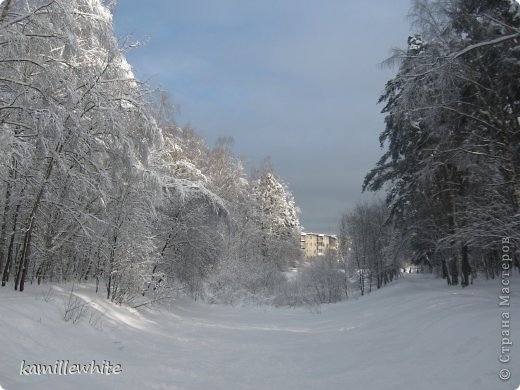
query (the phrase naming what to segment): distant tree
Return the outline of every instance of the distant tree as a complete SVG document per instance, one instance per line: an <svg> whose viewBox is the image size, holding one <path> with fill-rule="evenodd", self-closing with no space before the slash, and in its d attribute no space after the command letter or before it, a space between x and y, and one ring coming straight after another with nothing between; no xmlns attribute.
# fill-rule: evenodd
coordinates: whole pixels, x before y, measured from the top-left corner
<svg viewBox="0 0 520 390"><path fill-rule="evenodd" d="M344 259L347 274L356 276L361 295L371 291L374 281L378 289L398 276L400 272L401 257L391 255L389 250L393 244L392 227L387 223L388 215L387 209L383 202L377 202L370 204L359 204L350 212L341 216L340 237L341 242L340 250Z"/></svg>
<svg viewBox="0 0 520 390"><path fill-rule="evenodd" d="M261 243L261 254L264 260L270 262L274 262L280 270L285 270L288 266L288 259L296 260L299 255L299 243L300 227L298 215L299 211L295 204L294 199L288 188L283 182L267 169L257 172L252 189L257 211L256 218L260 227Z"/></svg>
<svg viewBox="0 0 520 390"><path fill-rule="evenodd" d="M311 294L315 296L315 300L320 304L327 303L333 303L338 302L346 298L346 286L344 282L344 276L340 270L336 256L328 255L311 260L309 265L304 267L299 270L298 278L304 289L308 290L307 295Z"/></svg>

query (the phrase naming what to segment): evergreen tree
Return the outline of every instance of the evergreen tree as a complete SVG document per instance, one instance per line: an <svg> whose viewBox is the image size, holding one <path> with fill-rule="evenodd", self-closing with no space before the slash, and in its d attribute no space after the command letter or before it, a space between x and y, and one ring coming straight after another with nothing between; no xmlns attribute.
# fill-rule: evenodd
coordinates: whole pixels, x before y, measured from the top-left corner
<svg viewBox="0 0 520 390"><path fill-rule="evenodd" d="M473 268L482 266L500 244L498 237L517 237L520 218L518 213L519 103L518 87L519 57L518 31L520 20L519 5L512 1L473 1L469 0L433 1L418 1L414 3L413 14L420 33L409 38L407 52L397 52L392 59L400 65L397 76L388 83L380 100L385 102L386 128L380 138L382 147L388 140L388 150L365 180L364 189L377 190L388 184L388 202L391 207L393 221L416 254L415 259L431 259L450 284L457 284L461 273L463 286L468 285Z"/></svg>

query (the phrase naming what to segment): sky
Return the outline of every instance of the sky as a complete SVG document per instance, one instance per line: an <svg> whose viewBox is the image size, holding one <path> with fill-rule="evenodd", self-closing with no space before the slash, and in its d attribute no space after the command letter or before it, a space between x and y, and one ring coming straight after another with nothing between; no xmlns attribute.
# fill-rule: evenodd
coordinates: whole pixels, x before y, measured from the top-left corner
<svg viewBox="0 0 520 390"><path fill-rule="evenodd" d="M137 76L169 92L176 109L176 123L181 126L189 124L205 137L208 145L213 146L219 137L233 136L235 154L244 156L251 166L259 166L265 157L270 157L275 172L289 186L302 213L300 219L305 232L335 233L342 214L361 202L370 201L382 194L362 194L361 188L364 176L376 163L382 153L378 138L384 127L384 117L377 102L387 80L393 77L396 70L382 67L381 63L390 55L392 48L405 46L409 31L408 13L411 0L283 0L164 0L130 1L120 0L114 14L116 34L145 44L127 53L127 58Z"/></svg>

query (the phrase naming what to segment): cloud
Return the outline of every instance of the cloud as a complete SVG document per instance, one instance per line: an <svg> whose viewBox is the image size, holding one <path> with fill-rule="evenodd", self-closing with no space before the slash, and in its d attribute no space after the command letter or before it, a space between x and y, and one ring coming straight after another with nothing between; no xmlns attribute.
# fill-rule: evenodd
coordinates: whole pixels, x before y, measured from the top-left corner
<svg viewBox="0 0 520 390"><path fill-rule="evenodd" d="M215 1L159 0L152 2L120 2L115 18L118 34L134 32L138 38L151 36L148 45L129 54L129 60L139 76L154 75L152 82L170 91L174 101L180 104L181 110L178 119L181 123L189 122L206 136L211 145L219 136L230 135L234 137L236 152L244 155L255 165L266 156L271 156L277 172L291 186L297 202L303 211L302 224L310 230L322 231L336 228L340 213L364 198L360 191L364 174L373 167L380 155L378 136L384 125L377 99L392 72L378 67L392 47L405 45L408 32L408 24L405 19L409 6L409 0L350 1L338 0L311 1L299 0L278 1L266 0L259 2L236 0Z"/></svg>

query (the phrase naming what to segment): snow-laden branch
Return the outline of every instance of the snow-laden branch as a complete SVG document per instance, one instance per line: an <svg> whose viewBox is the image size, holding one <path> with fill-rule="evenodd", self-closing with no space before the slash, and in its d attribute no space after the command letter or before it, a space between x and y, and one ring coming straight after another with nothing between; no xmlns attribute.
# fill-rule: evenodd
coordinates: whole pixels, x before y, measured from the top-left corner
<svg viewBox="0 0 520 390"><path fill-rule="evenodd" d="M479 48L484 47L495 45L500 43L520 37L520 33L515 33L509 35L486 41L473 44L459 51L452 53L446 57L449 59L455 59L471 51Z"/></svg>

